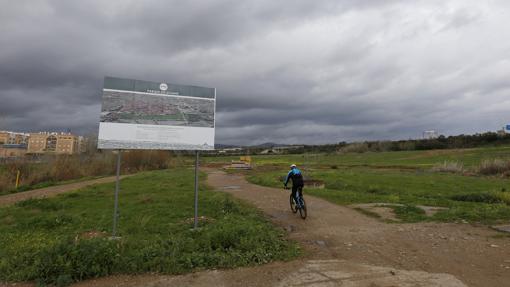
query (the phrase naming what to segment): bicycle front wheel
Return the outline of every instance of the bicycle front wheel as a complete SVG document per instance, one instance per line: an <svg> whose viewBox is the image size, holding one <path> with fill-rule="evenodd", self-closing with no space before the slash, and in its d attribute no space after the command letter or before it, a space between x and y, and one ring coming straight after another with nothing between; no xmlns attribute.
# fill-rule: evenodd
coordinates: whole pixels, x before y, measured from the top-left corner
<svg viewBox="0 0 510 287"><path fill-rule="evenodd" d="M290 205L290 207L293 213L296 213L297 211L297 210L294 198L292 197L292 193L289 197Z"/></svg>

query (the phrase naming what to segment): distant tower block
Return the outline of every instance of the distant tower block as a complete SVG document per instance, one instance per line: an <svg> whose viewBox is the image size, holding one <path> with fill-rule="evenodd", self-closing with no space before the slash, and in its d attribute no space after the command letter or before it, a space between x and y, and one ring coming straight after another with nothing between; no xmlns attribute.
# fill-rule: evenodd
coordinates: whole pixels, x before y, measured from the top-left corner
<svg viewBox="0 0 510 287"><path fill-rule="evenodd" d="M510 124L506 124L508 125L505 125L502 129L497 131L498 135L503 136L508 135L506 134L510 134Z"/></svg>
<svg viewBox="0 0 510 287"><path fill-rule="evenodd" d="M438 138L438 134L437 131L433 130L428 130L423 132L423 139L433 139Z"/></svg>

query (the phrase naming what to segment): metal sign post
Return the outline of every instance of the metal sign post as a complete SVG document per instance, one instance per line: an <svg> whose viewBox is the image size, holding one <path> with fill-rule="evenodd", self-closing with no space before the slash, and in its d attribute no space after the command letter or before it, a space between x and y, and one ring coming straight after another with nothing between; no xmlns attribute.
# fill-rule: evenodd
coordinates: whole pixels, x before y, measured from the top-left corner
<svg viewBox="0 0 510 287"><path fill-rule="evenodd" d="M195 230L198 226L198 189L199 181L198 183L199 177L199 150L195 151L196 155L195 160L195 191L194 214L194 228Z"/></svg>
<svg viewBox="0 0 510 287"><path fill-rule="evenodd" d="M120 173L121 155L121 151L120 149L116 152L118 153L117 157L116 178L114 205L113 226L112 238L116 239L116 230L118 215L118 197L120 181Z"/></svg>

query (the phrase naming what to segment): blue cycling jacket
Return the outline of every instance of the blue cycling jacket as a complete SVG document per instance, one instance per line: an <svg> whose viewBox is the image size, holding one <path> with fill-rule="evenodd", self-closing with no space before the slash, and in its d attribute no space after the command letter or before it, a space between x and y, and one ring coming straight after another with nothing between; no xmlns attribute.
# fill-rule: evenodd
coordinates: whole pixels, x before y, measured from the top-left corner
<svg viewBox="0 0 510 287"><path fill-rule="evenodd" d="M288 173L285 180L284 184L287 185L290 179L292 179L293 186L302 185L303 185L303 177L301 171L297 168L292 168Z"/></svg>

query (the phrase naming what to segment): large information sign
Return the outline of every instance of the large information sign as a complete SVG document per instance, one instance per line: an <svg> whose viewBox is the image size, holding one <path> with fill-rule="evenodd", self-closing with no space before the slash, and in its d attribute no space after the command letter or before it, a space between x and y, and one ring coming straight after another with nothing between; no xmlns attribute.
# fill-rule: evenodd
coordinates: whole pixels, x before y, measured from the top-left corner
<svg viewBox="0 0 510 287"><path fill-rule="evenodd" d="M215 106L216 90L212 88L171 84L109 77L105 77L98 140L98 149L146 149L169 150L214 150L215 122Z"/></svg>

